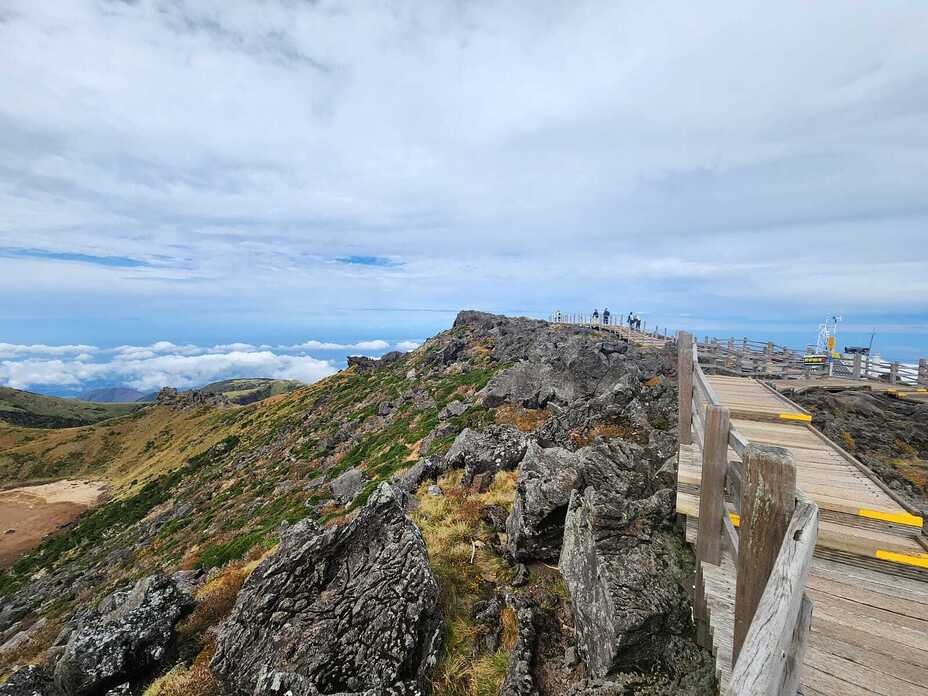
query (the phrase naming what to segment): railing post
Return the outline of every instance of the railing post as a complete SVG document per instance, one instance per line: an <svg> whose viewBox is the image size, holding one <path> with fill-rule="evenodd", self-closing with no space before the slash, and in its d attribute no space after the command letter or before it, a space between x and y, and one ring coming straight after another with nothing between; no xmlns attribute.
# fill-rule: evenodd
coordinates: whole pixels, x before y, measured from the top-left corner
<svg viewBox="0 0 928 696"><path fill-rule="evenodd" d="M919 359L918 376L917 382L919 386L928 386L928 359Z"/></svg>
<svg viewBox="0 0 928 696"><path fill-rule="evenodd" d="M709 632L709 620L703 581L702 562L718 566L721 561L722 516L724 512L724 492L728 463L727 455L730 423L729 410L724 406L710 405L706 410L703 450L696 555L696 579L694 597L694 612L697 629L697 639L700 645L711 650L711 640Z"/></svg>
<svg viewBox="0 0 928 696"><path fill-rule="evenodd" d="M855 353L853 356L853 368L852 375L853 379L861 379L861 364L862 362L860 353Z"/></svg>
<svg viewBox="0 0 928 696"><path fill-rule="evenodd" d="M678 360L678 440L680 444L687 445L692 444L692 409L693 387L693 340L691 334L685 331L679 331L677 340Z"/></svg>
<svg viewBox="0 0 928 696"><path fill-rule="evenodd" d="M735 619L733 645L733 664L736 662L778 554L795 506L796 492L796 473L792 455L784 448L750 443L743 456L743 481L736 588Z"/></svg>
<svg viewBox="0 0 928 696"><path fill-rule="evenodd" d="M891 363L889 380L891 385L896 385L898 381L899 362L895 361Z"/></svg>

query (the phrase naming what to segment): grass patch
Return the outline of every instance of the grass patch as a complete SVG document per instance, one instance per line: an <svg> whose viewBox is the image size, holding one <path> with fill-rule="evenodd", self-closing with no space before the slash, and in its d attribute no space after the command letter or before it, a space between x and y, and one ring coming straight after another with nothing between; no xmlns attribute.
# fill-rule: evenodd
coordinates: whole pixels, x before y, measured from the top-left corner
<svg viewBox="0 0 928 696"><path fill-rule="evenodd" d="M504 618L504 640L501 649L492 653L487 651L481 638L481 628L473 622L474 603L492 597L498 586L508 579L509 568L504 561L490 550L489 543L492 532L481 520L481 509L489 505L511 506L515 492L516 472L500 472L487 493L470 495L460 486L462 471L454 471L439 479L439 484L446 494L442 496L427 496L423 486L418 495L420 506L413 512L413 518L420 527L429 552L430 563L439 585L441 603L446 625L442 650L432 674L432 693L442 696L489 696L497 694L504 678L514 640L514 633L506 631ZM475 550L474 541L482 543ZM474 562L469 561L473 552Z"/></svg>

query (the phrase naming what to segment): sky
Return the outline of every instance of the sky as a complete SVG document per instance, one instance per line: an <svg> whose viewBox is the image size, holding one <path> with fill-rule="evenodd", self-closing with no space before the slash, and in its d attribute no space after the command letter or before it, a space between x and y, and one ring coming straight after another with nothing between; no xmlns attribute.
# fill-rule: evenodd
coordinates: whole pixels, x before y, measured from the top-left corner
<svg viewBox="0 0 928 696"><path fill-rule="evenodd" d="M876 329L875 346L887 357L911 361L928 352L928 2L905 1L662 2L301 1L173 0L0 0L0 341L0 383L40 390L75 390L88 381L139 384L171 379L181 385L250 371L310 380L340 367L350 349L286 348L307 343L416 343L448 326L464 307L545 318L552 312L637 311L649 325L807 344L827 315L845 318L841 341L860 344ZM177 364L165 372L156 363L129 369L122 346L144 349L167 344L189 348L156 352Z"/></svg>

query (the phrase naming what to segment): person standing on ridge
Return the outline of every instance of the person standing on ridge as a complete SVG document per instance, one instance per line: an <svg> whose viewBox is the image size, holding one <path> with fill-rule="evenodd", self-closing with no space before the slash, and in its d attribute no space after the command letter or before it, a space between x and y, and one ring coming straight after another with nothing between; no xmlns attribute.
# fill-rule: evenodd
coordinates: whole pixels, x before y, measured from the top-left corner
<svg viewBox="0 0 928 696"><path fill-rule="evenodd" d="M602 323L605 325L609 325L610 315L608 308L604 308L604 310L602 314Z"/></svg>
<svg viewBox="0 0 928 696"><path fill-rule="evenodd" d="M594 324L598 324L599 322L599 314L597 309L594 309L592 316L591 323Z"/></svg>

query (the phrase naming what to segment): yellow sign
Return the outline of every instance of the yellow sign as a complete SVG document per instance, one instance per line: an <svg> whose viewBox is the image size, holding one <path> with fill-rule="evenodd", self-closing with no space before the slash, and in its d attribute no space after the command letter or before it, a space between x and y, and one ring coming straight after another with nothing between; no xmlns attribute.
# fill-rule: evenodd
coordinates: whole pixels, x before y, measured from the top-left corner
<svg viewBox="0 0 928 696"><path fill-rule="evenodd" d="M836 337L834 336L829 336L827 344L828 346L829 351L834 351L834 350L836 343Z"/></svg>

